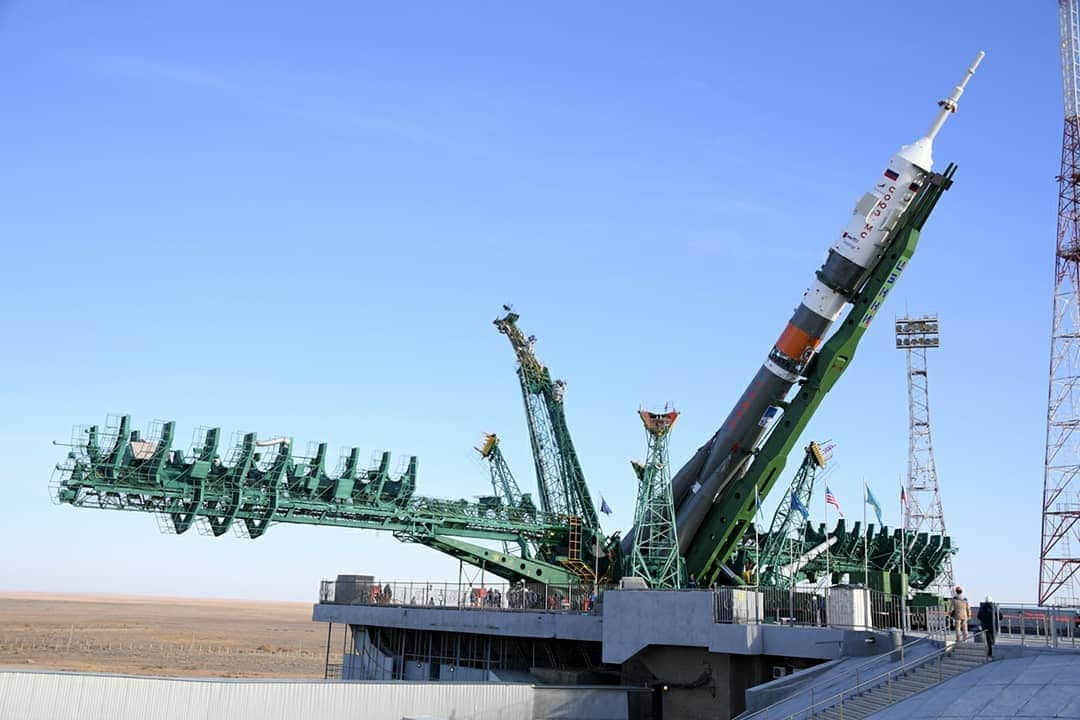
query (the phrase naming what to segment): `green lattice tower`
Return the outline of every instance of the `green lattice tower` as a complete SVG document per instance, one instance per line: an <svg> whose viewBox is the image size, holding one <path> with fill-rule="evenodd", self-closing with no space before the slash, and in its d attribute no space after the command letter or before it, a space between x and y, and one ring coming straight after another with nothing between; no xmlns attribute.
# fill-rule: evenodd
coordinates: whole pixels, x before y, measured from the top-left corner
<svg viewBox="0 0 1080 720"><path fill-rule="evenodd" d="M498 438L495 434L487 433L481 445L475 448L488 463L494 493L507 507L511 517L534 519L537 510L530 494L522 493L501 451ZM522 539L518 541L522 557L529 558L531 554L529 544ZM503 541L504 551L509 552L508 543Z"/></svg>
<svg viewBox="0 0 1080 720"><path fill-rule="evenodd" d="M636 533L628 565L628 575L642 577L651 588L678 588L683 584L684 568L678 549L668 453L668 439L679 413L667 407L663 413L652 413L644 410L638 411L646 431L648 447L645 463L632 462L639 481L635 518Z"/></svg>
<svg viewBox="0 0 1080 720"><path fill-rule="evenodd" d="M549 370L534 354L535 336L526 336L517 325L519 315L507 309L507 315L494 321L496 328L508 337L519 362L518 373L522 391L536 471L540 505L544 512L578 517L591 536L598 535L599 522L569 430L564 412L565 382L553 379Z"/></svg>
<svg viewBox="0 0 1080 720"><path fill-rule="evenodd" d="M775 512L768 532L763 539L763 545L760 553L761 581L762 585L789 587L798 575L798 568L792 566L793 560L801 557L804 551L805 526L808 519L815 478L818 470L825 467L827 461L826 452L815 441L806 446L804 458L790 485L788 490Z"/></svg>

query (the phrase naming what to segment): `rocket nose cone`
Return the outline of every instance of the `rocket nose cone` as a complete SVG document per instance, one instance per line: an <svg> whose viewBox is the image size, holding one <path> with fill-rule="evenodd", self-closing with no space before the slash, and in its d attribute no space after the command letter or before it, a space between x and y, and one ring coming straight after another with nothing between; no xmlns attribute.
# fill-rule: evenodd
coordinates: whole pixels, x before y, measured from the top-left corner
<svg viewBox="0 0 1080 720"><path fill-rule="evenodd" d="M904 146L898 151L894 157L904 160L926 172L932 171L933 161L932 157L933 143L931 138L925 136L909 144Z"/></svg>

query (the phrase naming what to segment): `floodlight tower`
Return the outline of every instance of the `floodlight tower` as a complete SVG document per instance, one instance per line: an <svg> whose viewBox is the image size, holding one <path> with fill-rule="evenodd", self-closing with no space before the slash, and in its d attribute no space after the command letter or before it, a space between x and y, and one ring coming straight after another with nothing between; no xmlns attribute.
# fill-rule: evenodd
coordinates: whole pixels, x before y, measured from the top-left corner
<svg viewBox="0 0 1080 720"><path fill-rule="evenodd" d="M1080 119L1080 1L1060 0L1059 4L1064 102L1064 126L1059 187L1051 343L1038 597L1040 605L1076 597L1076 575L1080 567L1080 557L1070 550L1069 538L1078 539L1077 521L1080 517L1080 435L1075 434L1080 421L1080 243Z"/></svg>
<svg viewBox="0 0 1080 720"><path fill-rule="evenodd" d="M907 537L914 538L921 532L947 535L933 450L930 418L927 349L940 347L938 316L934 315L898 318L895 323L896 347L905 351L907 356L908 397L909 405L909 452L904 525ZM947 555L942 566L942 572L932 585L933 591L950 597L954 581L951 555Z"/></svg>
<svg viewBox="0 0 1080 720"><path fill-rule="evenodd" d="M659 414L640 409L639 414L646 431L648 443L647 458L643 463L631 462L639 482L635 522L636 531L629 559L628 574L643 578L651 588L677 588L681 586L684 572L683 560L679 553L668 453L669 434L680 413L669 407Z"/></svg>

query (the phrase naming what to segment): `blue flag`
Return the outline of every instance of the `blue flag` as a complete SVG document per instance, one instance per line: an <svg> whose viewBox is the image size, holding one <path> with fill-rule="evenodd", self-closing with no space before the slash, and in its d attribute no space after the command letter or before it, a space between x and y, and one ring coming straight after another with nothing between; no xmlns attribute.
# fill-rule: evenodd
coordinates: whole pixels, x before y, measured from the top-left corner
<svg viewBox="0 0 1080 720"><path fill-rule="evenodd" d="M605 499L601 495L601 509L600 507L601 512L608 515L612 515L612 511L610 507L607 503Z"/></svg>
<svg viewBox="0 0 1080 720"><path fill-rule="evenodd" d="M865 502L871 506L874 510L878 521L879 527L883 527L884 525L882 518L882 510L876 498L873 494L868 485L864 481L865 493Z"/></svg>
<svg viewBox="0 0 1080 720"><path fill-rule="evenodd" d="M804 521L808 521L810 513L808 509L793 492L791 495L791 509L800 513L803 517Z"/></svg>

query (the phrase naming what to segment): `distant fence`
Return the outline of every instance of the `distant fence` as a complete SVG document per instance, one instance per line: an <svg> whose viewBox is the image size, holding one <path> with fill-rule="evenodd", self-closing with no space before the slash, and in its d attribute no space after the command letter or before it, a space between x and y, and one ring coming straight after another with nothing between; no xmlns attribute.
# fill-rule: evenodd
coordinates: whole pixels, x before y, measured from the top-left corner
<svg viewBox="0 0 1080 720"><path fill-rule="evenodd" d="M0 635L0 654L49 651L54 652L76 652L89 654L120 653L147 655L180 656L203 655L230 656L291 656L307 658L322 657L326 648L283 647L267 645L252 648L232 646L202 641L180 643L147 641L140 642L126 641L102 641L69 636L67 629L56 632L34 632Z"/></svg>
<svg viewBox="0 0 1080 720"><path fill-rule="evenodd" d="M40 628L0 632L0 665L27 664L78 670L132 672L169 675L245 676L320 677L327 648L321 644L282 646L270 642L256 645L258 639L248 644L223 642L213 637L198 637L181 642L148 638L144 635L138 639L94 636L93 631L71 627L49 629Z"/></svg>

